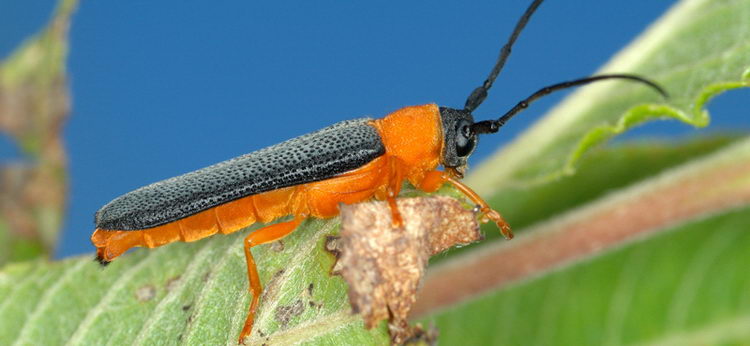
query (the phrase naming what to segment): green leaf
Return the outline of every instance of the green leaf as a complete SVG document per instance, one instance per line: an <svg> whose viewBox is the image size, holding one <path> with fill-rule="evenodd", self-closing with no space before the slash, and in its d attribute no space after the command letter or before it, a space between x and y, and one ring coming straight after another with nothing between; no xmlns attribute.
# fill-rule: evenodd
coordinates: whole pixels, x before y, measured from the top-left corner
<svg viewBox="0 0 750 346"><path fill-rule="evenodd" d="M579 89L510 145L503 148L499 153L483 164L467 178L468 183L480 192L489 193L508 186L544 182L573 172L576 164L587 151L615 135L648 121L659 119L676 119L697 127L705 127L710 119L705 107L710 98L727 90L750 86L750 27L747 23L750 16L750 0L687 0L679 3L636 40L611 60L599 73L636 73L650 78L663 85L671 95L669 100L664 101L652 90L641 85L624 82L599 83Z"/></svg>
<svg viewBox="0 0 750 346"><path fill-rule="evenodd" d="M621 248L592 259L529 281L522 282L437 314L425 322L435 322L440 331L440 342L447 345L460 344L489 345L611 345L634 344L673 345L709 345L747 343L750 339L750 280L746 271L750 262L750 233L746 230L750 222L750 207L673 228L657 236Z"/></svg>
<svg viewBox="0 0 750 346"><path fill-rule="evenodd" d="M23 163L3 163L0 167L0 265L9 261L25 260L38 256L49 256L56 247L58 234L62 224L67 188L67 159L62 139L62 125L68 113L70 104L65 65L68 47L68 30L71 16L77 4L76 0L61 0L53 17L45 29L25 42L0 64L0 131L12 138L25 156Z"/></svg>
<svg viewBox="0 0 750 346"><path fill-rule="evenodd" d="M55 263L35 262L9 266L0 275L0 344L59 344L67 340L71 344L198 344L235 343L246 315L249 298L242 241L246 231L231 235L214 237L189 244L175 244L151 251L139 250L116 261L104 269L90 258L77 258ZM323 250L325 236L337 232L338 220L305 222L298 230L276 245L259 247L253 250L265 291L250 344L271 342L284 344L306 340L321 343L332 340L347 340L360 344L387 343L388 337L384 327L366 331L359 316L351 315L344 280L329 274L335 258Z"/></svg>

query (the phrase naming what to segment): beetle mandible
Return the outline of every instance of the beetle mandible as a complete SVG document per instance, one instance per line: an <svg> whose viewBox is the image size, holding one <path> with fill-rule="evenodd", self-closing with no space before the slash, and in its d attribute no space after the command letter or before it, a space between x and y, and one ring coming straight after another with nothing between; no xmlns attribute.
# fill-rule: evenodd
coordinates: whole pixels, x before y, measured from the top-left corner
<svg viewBox="0 0 750 346"><path fill-rule="evenodd" d="M665 96L665 91L655 83L642 77L628 74L606 74L550 85L535 92L497 119L475 122L472 113L482 103L504 65L518 36L543 0L534 0L518 21L487 79L469 95L462 110L430 104L401 108L380 119L363 118L341 122L303 136L186 174L155 183L125 194L104 205L95 215L95 230L91 239L97 250L97 260L105 265L133 247L157 247L177 241L191 242L219 233L227 234L240 230L257 222L266 223L291 214L291 220L265 226L249 234L244 241L250 292L252 297L247 318L240 336L240 342L250 335L262 288L251 250L255 246L278 240L289 234L307 217L328 218L337 216L339 203L353 204L375 198L389 203L395 225L401 224L401 217L396 206L396 199L405 180L424 192L433 192L446 183L451 184L477 205L482 221L494 221L507 239L512 237L510 225L478 195L460 181L469 157L477 145L479 135L494 133L507 121L537 99L555 91L607 79L623 79L643 83ZM442 171L437 169L439 165L446 168Z"/></svg>

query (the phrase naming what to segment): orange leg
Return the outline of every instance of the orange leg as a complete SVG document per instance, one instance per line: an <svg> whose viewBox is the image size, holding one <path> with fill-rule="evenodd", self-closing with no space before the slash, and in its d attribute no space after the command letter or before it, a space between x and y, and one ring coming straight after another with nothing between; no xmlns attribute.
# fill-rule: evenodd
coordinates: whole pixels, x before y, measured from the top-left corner
<svg viewBox="0 0 750 346"><path fill-rule="evenodd" d="M249 312L242 331L239 337L239 343L243 344L244 339L251 334L255 315L259 303L259 299L262 292L262 288L257 269L250 249L255 246L275 241L284 237L293 231L305 219L297 216L294 220L270 225L253 232L246 237L244 243L244 247L247 265L249 284L249 290L252 296Z"/></svg>
<svg viewBox="0 0 750 346"><path fill-rule="evenodd" d="M403 220L397 205L396 198L394 197L388 197L387 200L388 205L392 215L392 223L393 227L398 228L400 228L403 224Z"/></svg>
<svg viewBox="0 0 750 346"><path fill-rule="evenodd" d="M491 208L477 193L454 177L450 173L439 171L432 171L427 174L419 185L420 189L426 192L435 192L444 182L449 182L453 185L473 202L477 204L482 214L482 222L494 221L500 229L502 234L507 239L513 239L513 234L509 224L505 221L499 213Z"/></svg>
<svg viewBox="0 0 750 346"><path fill-rule="evenodd" d="M396 158L389 160L391 166L390 179L387 189L387 196L386 200L390 209L392 218L392 226L395 228L400 228L403 224L403 219L397 205L396 199L401 189L403 182L403 175L400 169L401 164L400 160Z"/></svg>

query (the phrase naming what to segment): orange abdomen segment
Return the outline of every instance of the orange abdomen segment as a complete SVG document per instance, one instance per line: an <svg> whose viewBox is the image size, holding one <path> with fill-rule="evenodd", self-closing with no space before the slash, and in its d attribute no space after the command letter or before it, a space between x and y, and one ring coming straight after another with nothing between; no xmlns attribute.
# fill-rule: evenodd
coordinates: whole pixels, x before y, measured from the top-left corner
<svg viewBox="0 0 750 346"><path fill-rule="evenodd" d="M289 201L295 188L284 188L264 193L245 197L203 211L179 220L149 229L129 231L115 231L97 229L92 236L91 240L96 247L100 258L106 261L111 261L132 247L142 246L153 248L177 241L190 242L202 239L217 233L228 234L249 226L257 221L268 222L280 216L289 214L288 209Z"/></svg>

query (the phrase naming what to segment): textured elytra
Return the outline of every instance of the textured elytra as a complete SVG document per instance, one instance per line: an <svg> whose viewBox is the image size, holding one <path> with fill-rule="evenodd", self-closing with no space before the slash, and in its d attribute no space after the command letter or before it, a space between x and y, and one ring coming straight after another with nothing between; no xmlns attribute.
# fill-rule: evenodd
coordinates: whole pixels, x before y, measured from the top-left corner
<svg viewBox="0 0 750 346"><path fill-rule="evenodd" d="M239 198L290 186L327 179L362 166L385 153L385 149L376 129L369 124L372 119L362 118L340 122L315 132L308 134L232 159L189 173L161 181L138 189L121 196L102 207L95 215L96 228L107 230L137 230L159 226Z"/></svg>

